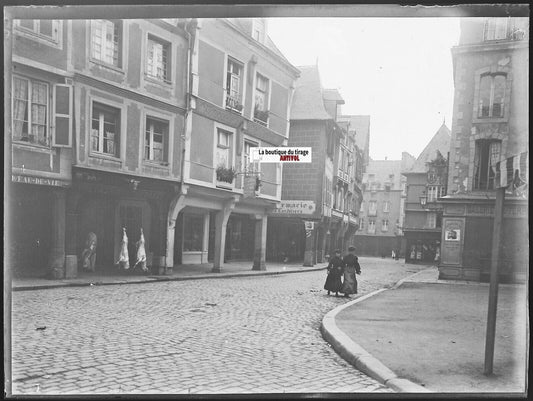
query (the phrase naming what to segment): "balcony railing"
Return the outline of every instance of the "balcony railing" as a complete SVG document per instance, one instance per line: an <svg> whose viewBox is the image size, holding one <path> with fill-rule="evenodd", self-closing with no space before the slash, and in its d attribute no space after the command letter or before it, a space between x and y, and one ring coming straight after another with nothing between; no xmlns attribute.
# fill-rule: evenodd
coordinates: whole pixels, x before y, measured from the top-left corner
<svg viewBox="0 0 533 401"><path fill-rule="evenodd" d="M236 112L241 113L243 109L243 105L240 102L240 101L239 97L227 95L226 98L226 108Z"/></svg>
<svg viewBox="0 0 533 401"><path fill-rule="evenodd" d="M254 121L261 124L266 126L268 123L269 111L267 110L263 110L255 109L254 112Z"/></svg>

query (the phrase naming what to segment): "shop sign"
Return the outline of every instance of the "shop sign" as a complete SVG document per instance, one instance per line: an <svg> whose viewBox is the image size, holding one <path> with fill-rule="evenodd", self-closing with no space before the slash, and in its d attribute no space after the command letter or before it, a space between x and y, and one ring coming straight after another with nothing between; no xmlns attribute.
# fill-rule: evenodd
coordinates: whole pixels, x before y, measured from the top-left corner
<svg viewBox="0 0 533 401"><path fill-rule="evenodd" d="M314 228L314 222L312 221L306 221L304 222L305 226L305 230L313 230Z"/></svg>
<svg viewBox="0 0 533 401"><path fill-rule="evenodd" d="M68 182L56 179L22 175L12 174L12 182L31 184L39 185L54 186L61 187L65 187L70 185Z"/></svg>
<svg viewBox="0 0 533 401"><path fill-rule="evenodd" d="M284 200L277 204L276 209L272 210L271 214L277 215L277 214L300 215L311 215L315 212L316 208L314 201L299 200Z"/></svg>

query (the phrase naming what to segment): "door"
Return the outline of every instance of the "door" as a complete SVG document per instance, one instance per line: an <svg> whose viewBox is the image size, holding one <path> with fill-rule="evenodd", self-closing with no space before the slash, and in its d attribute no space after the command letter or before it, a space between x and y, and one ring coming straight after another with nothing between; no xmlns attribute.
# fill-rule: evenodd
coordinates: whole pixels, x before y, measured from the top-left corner
<svg viewBox="0 0 533 401"><path fill-rule="evenodd" d="M136 247L135 243L139 240L142 224L142 218L143 212L142 207L130 205L124 205L120 207L120 219L121 227L125 227L128 238L128 251L130 263L130 267L133 267L136 261Z"/></svg>
<svg viewBox="0 0 533 401"><path fill-rule="evenodd" d="M143 230L145 241L145 249L148 257L150 247L149 245L151 240L150 235L150 208L146 202L142 201L120 201L118 205L115 230L116 234L115 255L115 261L118 260L122 237L122 228L125 227L128 240L128 254L130 263L130 267L133 267L136 261L136 242L140 240L141 227Z"/></svg>

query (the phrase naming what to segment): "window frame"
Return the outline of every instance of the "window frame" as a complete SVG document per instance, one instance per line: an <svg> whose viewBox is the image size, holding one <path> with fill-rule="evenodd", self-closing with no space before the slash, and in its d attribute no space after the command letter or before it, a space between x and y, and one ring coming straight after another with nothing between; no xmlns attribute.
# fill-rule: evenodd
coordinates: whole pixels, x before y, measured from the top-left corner
<svg viewBox="0 0 533 401"><path fill-rule="evenodd" d="M261 73L256 71L254 85L254 103L253 114L254 122L267 126L269 122L270 104L271 80L265 75ZM264 109L258 109L258 93L264 94L264 102L263 100ZM261 112L266 113L266 120L262 120L256 116L256 112ZM259 89L258 86L261 79L264 79L266 86L265 90Z"/></svg>
<svg viewBox="0 0 533 401"><path fill-rule="evenodd" d="M428 212L426 216L426 224L427 228L432 229L438 228L437 227L437 213L435 212Z"/></svg>
<svg viewBox="0 0 533 401"><path fill-rule="evenodd" d="M388 232L389 230L389 220L387 219L382 219L381 226L381 231L384 232Z"/></svg>
<svg viewBox="0 0 533 401"><path fill-rule="evenodd" d="M507 109L506 105L507 95L507 74L502 72L497 72L495 73L489 73L481 74L479 78L478 98L478 102L477 119L499 119L504 118ZM500 114L495 116L494 112L496 85L496 79L500 76L504 78L503 89L503 98L500 109ZM482 81L486 78L490 79L490 89L488 107L488 115L483 115L483 100L481 96L481 87Z"/></svg>
<svg viewBox="0 0 533 401"><path fill-rule="evenodd" d="M479 139L474 142L475 148L474 152L473 175L472 190L493 190L495 182L495 165L501 159L503 142L499 140L491 139ZM496 157L493 157L493 145L495 148L497 144L499 150ZM485 185L482 185L481 177L486 169ZM486 151L486 155L484 156L485 151ZM484 149L481 147L487 147Z"/></svg>
<svg viewBox="0 0 533 401"><path fill-rule="evenodd" d="M370 216L377 216L377 201L375 200L370 200L368 203L368 211L367 215ZM375 205L376 206L371 206L371 205Z"/></svg>
<svg viewBox="0 0 533 401"><path fill-rule="evenodd" d="M204 230L204 216L199 214L185 213L183 216L182 248L182 252L203 252L203 240L205 235ZM200 235L199 240L193 241L185 234L193 234L198 232ZM199 245L199 249L186 249L186 245L190 244L192 248L196 248L196 245Z"/></svg>
<svg viewBox="0 0 533 401"><path fill-rule="evenodd" d="M11 103L12 101L12 111L11 120L13 128L11 133L13 142L46 148L50 148L52 143L51 114L51 107L52 101L51 97L52 93L53 85L48 82L16 74L13 74L12 80L13 88L15 79L25 80L27 83L26 116L27 120L16 120L19 121L25 121L28 129L27 135L28 139L27 141L20 139L15 139L14 120L15 102L20 99L15 99L15 94L12 90ZM31 134L31 130L33 125L32 120L32 96L34 83L42 84L46 86L46 111L45 113L46 121L44 125L46 130L45 133L46 143L44 144L37 141L34 142L29 140ZM21 135L21 139L25 137Z"/></svg>
<svg viewBox="0 0 533 401"><path fill-rule="evenodd" d="M146 55L144 65L145 63L145 70L144 74L146 78L152 82L163 83L168 85L172 85L172 43L167 41L152 33L148 33L146 37ZM162 61L164 69L164 76L161 78L156 75L152 75L149 67L150 63L150 43L152 42L161 45L162 49ZM154 60L154 66L152 69L157 67ZM165 49L167 54L165 56ZM154 56L155 58L155 51Z"/></svg>
<svg viewBox="0 0 533 401"><path fill-rule="evenodd" d="M124 24L122 20L110 19L96 19L94 20L90 20L90 43L89 56L91 61L114 69L123 70L124 68L123 46L124 40ZM117 64L111 63L105 60L105 56L101 58L96 57L94 53L94 40L97 22L109 22L113 24L114 30L117 30L117 47L116 51L117 55ZM103 50L101 54L105 54L105 50L107 49L107 42L103 35L108 31L103 29L102 42L102 46Z"/></svg>
<svg viewBox="0 0 533 401"><path fill-rule="evenodd" d="M483 32L483 41L493 41L508 40L509 36L510 27L510 23L509 17L492 17L485 20ZM503 37L497 37L498 29L499 27L501 31L502 26L504 31ZM492 37L488 37L491 30L491 23L495 24L492 28ZM505 23L503 27L502 23Z"/></svg>
<svg viewBox="0 0 533 401"><path fill-rule="evenodd" d="M241 169L243 173L248 173L253 171L255 170L248 170L248 166L252 164L249 160L250 160L251 156L252 155L246 152L247 145L253 145L248 148L258 147L260 146L259 142L254 141L247 138L243 138L242 159L242 169ZM260 163L257 163L257 164L255 172L260 172ZM248 162L247 164L247 160L248 158Z"/></svg>
<svg viewBox="0 0 533 401"><path fill-rule="evenodd" d="M214 169L215 171L221 165L218 161L218 156L219 148L227 152L227 158L226 156L227 164L223 166L228 169L235 168L235 151L234 140L235 132L222 125L215 124L215 135L214 158L215 162ZM226 144L220 142L221 134L225 134L227 140Z"/></svg>
<svg viewBox="0 0 533 401"><path fill-rule="evenodd" d="M367 233L374 234L375 234L376 228L376 220L374 219L369 219L367 229Z"/></svg>
<svg viewBox="0 0 533 401"><path fill-rule="evenodd" d="M166 119L147 113L144 119L145 123L144 127L143 158L144 162L162 165L168 165L169 161L169 153L170 121ZM148 145L146 137L148 133L149 121L153 123L159 123L164 124L166 131L162 133L162 160L157 160L153 158L153 137L155 133L153 129L153 124L151 126L152 128L149 133L150 135L150 140ZM146 153L146 149L147 145L149 148L149 152L151 157L147 157Z"/></svg>
<svg viewBox="0 0 533 401"><path fill-rule="evenodd" d="M225 105L226 109L233 111L242 115L244 107L244 92L246 84L245 79L245 64L233 57L227 55L226 66L225 98ZM237 96L231 94L236 91L232 87L234 82L232 78L237 77L238 81L238 85ZM240 68L240 74L236 74L232 71L230 71L230 64ZM240 105L242 106L240 110L235 105Z"/></svg>
<svg viewBox="0 0 533 401"><path fill-rule="evenodd" d="M108 157L118 159L122 158L120 156L122 149L122 131L123 125L122 121L123 113L123 109L98 100L93 99L90 103L91 110L90 110L89 133L89 151L91 155L99 157ZM93 131L93 126L95 107L103 111L108 108L108 112L114 112L118 128L115 133L114 140L114 153L103 152L104 134L100 130L105 123L105 118L102 123L101 115L99 118L98 143L98 150L94 150L92 145Z"/></svg>
<svg viewBox="0 0 533 401"><path fill-rule="evenodd" d="M18 34L40 42L44 44L58 48L62 48L62 29L63 25L62 20L52 19L52 36L45 35L40 32L40 23L41 19L15 19L13 24L16 29L14 31ZM33 29L21 25L20 22L23 21L28 21L28 20L33 22Z"/></svg>

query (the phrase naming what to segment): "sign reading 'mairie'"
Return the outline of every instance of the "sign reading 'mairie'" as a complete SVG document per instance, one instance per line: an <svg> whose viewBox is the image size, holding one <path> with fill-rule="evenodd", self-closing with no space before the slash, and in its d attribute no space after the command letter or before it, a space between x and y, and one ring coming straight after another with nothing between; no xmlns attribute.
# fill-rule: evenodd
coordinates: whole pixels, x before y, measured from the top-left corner
<svg viewBox="0 0 533 401"><path fill-rule="evenodd" d="M272 214L279 214L302 215L310 215L314 213L316 209L315 203L314 201L298 200L284 200L277 204L277 208L271 211Z"/></svg>

